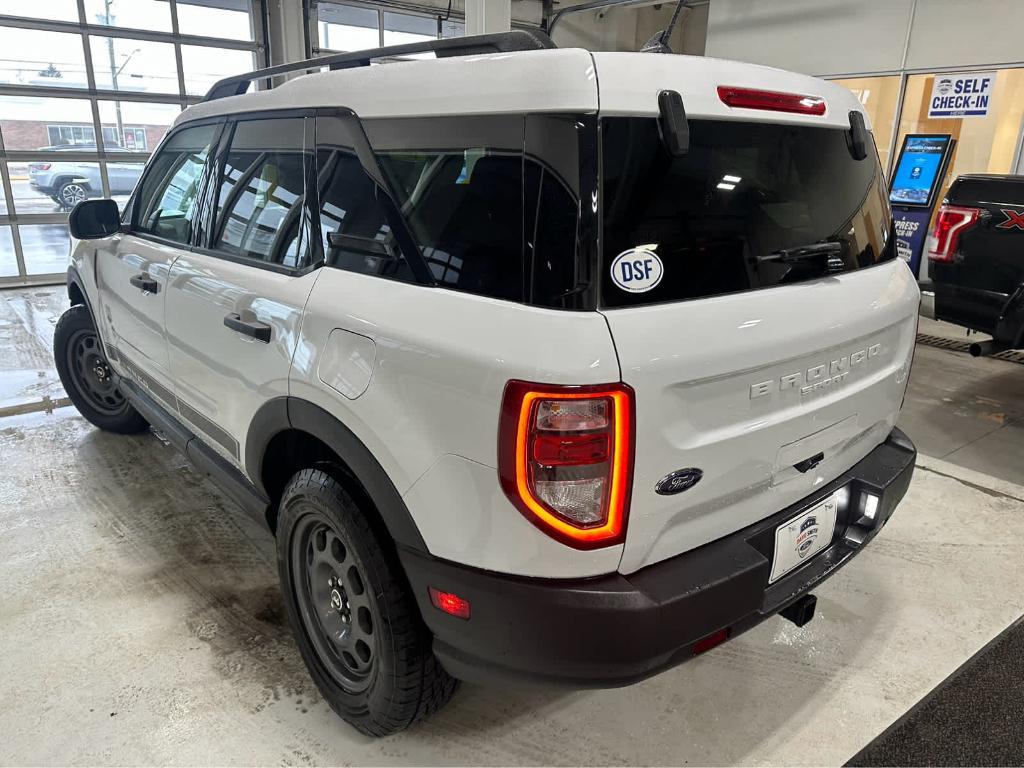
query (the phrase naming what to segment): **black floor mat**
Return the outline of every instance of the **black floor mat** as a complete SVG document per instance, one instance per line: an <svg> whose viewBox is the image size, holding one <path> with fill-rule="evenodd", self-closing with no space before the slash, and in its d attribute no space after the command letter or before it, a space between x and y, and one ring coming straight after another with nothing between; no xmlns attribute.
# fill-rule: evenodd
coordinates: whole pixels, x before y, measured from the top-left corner
<svg viewBox="0 0 1024 768"><path fill-rule="evenodd" d="M1022 617L959 668L902 717L848 762L849 766L1024 766L1024 617Z"/></svg>

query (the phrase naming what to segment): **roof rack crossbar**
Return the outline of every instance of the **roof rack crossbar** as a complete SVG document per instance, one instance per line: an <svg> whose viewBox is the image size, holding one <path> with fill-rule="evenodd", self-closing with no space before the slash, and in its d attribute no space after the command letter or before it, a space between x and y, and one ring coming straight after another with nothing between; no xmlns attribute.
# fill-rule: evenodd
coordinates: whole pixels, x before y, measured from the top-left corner
<svg viewBox="0 0 1024 768"><path fill-rule="evenodd" d="M516 30L510 32L433 40L323 56L257 70L249 73L227 77L214 84L202 101L205 102L245 93L252 82L290 73L322 69L326 67L333 70L367 66L374 60L433 52L438 58L547 49L557 47L546 34L538 30Z"/></svg>

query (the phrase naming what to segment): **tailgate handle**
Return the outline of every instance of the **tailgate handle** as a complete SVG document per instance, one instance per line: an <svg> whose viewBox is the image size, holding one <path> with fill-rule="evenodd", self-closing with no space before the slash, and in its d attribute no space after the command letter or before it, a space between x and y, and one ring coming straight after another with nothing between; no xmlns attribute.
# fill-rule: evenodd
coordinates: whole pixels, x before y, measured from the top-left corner
<svg viewBox="0 0 1024 768"><path fill-rule="evenodd" d="M804 473L817 466L824 458L824 452L820 452L793 465L799 472Z"/></svg>

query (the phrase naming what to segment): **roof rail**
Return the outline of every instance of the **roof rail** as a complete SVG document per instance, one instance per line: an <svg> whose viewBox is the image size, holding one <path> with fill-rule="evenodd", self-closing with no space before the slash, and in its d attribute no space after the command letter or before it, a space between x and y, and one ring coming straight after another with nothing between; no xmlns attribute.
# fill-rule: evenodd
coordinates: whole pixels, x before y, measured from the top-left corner
<svg viewBox="0 0 1024 768"><path fill-rule="evenodd" d="M327 68L334 70L367 66L374 60L431 52L438 58L547 49L557 47L546 34L539 30L517 30L503 33L440 39L323 56L257 70L249 73L224 78L213 85L202 101L209 101L245 93L252 82L290 73Z"/></svg>

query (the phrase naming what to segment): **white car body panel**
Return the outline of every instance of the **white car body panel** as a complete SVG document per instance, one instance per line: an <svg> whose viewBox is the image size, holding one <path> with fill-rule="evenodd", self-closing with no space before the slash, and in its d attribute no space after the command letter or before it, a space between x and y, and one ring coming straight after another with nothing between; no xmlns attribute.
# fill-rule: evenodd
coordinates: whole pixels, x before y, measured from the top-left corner
<svg viewBox="0 0 1024 768"><path fill-rule="evenodd" d="M288 395L288 373L298 340L303 308L319 272L298 276L283 274L196 252L184 253L172 267L166 296L168 345L180 414L209 445L238 467L244 469L245 441L254 416L265 401ZM266 344L224 326L224 319L230 312L271 326L271 341Z"/></svg>
<svg viewBox="0 0 1024 768"><path fill-rule="evenodd" d="M623 380L637 391L636 452L632 501L621 572L627 573L694 548L749 525L800 500L856 463L885 439L895 424L905 391L906 371L915 340L919 289L905 264L897 259L876 266L815 281L680 303L605 311L618 350ZM657 482L675 469L701 468L704 479L683 494L665 496L654 493ZM829 363L863 353L864 360L848 364L848 376L803 395L799 388L829 378ZM792 466L823 451L822 463L803 474ZM786 386L781 379L799 373L799 386Z"/></svg>
<svg viewBox="0 0 1024 768"><path fill-rule="evenodd" d="M83 246L96 248L96 278L99 285L98 301L93 304L104 341L118 349L118 360L112 362L116 371L137 381L165 405L175 408L173 379L170 369L164 324L168 277L171 266L182 252L176 247L129 235L117 235ZM157 282L157 293L144 292L129 282L136 275L145 275Z"/></svg>
<svg viewBox="0 0 1024 768"><path fill-rule="evenodd" d="M583 576L615 570L621 547L583 554L552 540L522 517L502 493L496 468L498 418L505 384L510 378L557 384L597 384L618 381L619 368L607 326L601 314L540 309L445 289L412 285L334 269L323 269L307 303L290 380L290 395L309 401L336 415L371 451L403 496L431 554L484 568L538 576ZM373 340L376 352L372 377L365 392L352 401L322 382L319 373L331 334L338 328ZM445 460L448 456L462 457L476 466ZM473 493L458 484L471 478Z"/></svg>

